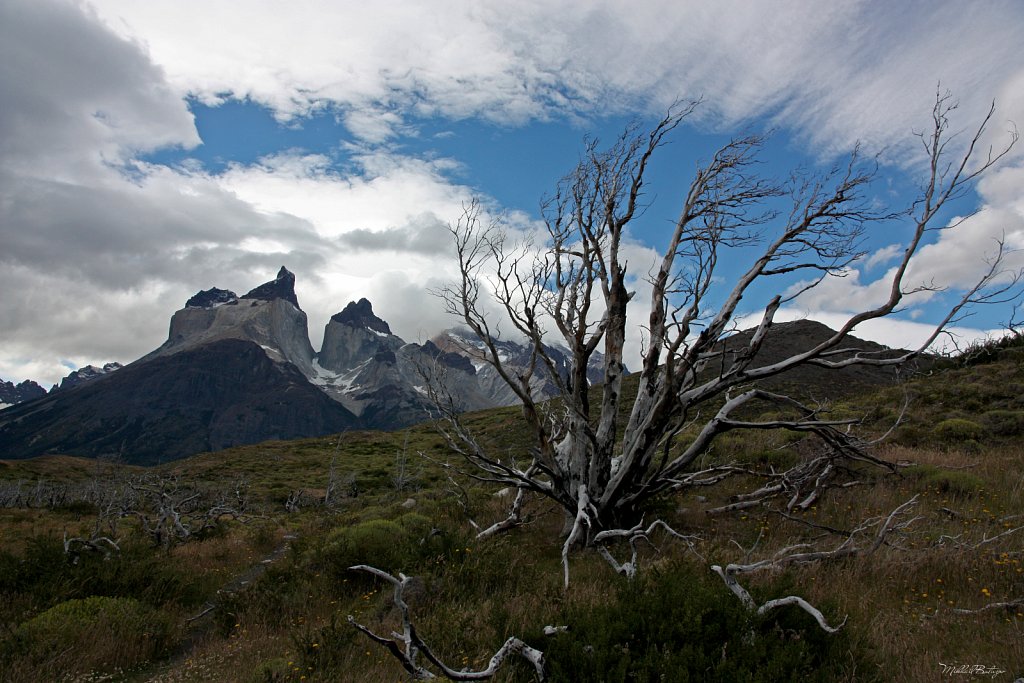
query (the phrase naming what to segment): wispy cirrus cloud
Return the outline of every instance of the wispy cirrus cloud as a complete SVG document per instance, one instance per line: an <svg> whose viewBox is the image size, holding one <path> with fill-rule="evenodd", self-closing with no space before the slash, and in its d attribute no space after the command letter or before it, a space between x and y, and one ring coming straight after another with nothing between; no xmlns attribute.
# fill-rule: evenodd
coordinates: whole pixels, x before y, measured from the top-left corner
<svg viewBox="0 0 1024 683"><path fill-rule="evenodd" d="M874 149L903 144L940 82L963 98L965 121L975 121L992 98L1000 98L1004 119L1023 113L1024 58L1014 47L1024 43L1024 7L1010 0L986 3L821 3L793 0L760 7L738 0L712 3L663 1L625 5L611 0L550 3L537 0L483 5L455 0L430 3L394 2L357 5L308 0L289 3L286 11L274 2L250 2L243 13L231 0L133 2L129 0L94 0L101 16L116 30L142 41L175 87L213 102L228 93L266 103L283 117L300 116L321 107L339 107L356 133L380 141L407 116L484 117L513 124L550 116L590 116L663 107L675 98L705 97L705 124L718 129L765 116L797 133L825 155L843 151L864 140Z"/></svg>

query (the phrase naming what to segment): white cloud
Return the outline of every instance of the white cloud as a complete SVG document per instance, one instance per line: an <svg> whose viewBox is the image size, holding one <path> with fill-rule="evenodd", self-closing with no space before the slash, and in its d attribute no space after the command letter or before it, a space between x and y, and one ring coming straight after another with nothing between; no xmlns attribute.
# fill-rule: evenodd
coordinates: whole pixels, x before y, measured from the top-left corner
<svg viewBox="0 0 1024 683"><path fill-rule="evenodd" d="M14 2L7 0L0 4L0 88L5 106L0 107L0 159L5 169L52 179L70 179L108 163L119 164L130 158L133 152L171 145L193 146L199 142L190 112L178 93L164 83L161 69L146 59L131 42L114 38L94 19L67 2Z"/></svg>
<svg viewBox="0 0 1024 683"><path fill-rule="evenodd" d="M866 270L870 270L880 265L888 263L900 255L904 247L899 244L891 244L875 250L863 261L863 266Z"/></svg>
<svg viewBox="0 0 1024 683"><path fill-rule="evenodd" d="M344 118L346 127L358 138L369 143L383 143L396 136L398 131L402 129L402 118L394 112L382 111L375 108L369 108L364 110L350 110L345 113Z"/></svg>
<svg viewBox="0 0 1024 683"><path fill-rule="evenodd" d="M923 291L910 295L902 302L903 306L912 307L930 301L940 289L956 294L972 287L989 269L989 260L996 255L999 240L1004 241L1007 249L1001 268L1005 273L997 282L1004 282L1015 272L1024 269L1024 200L1024 166L1007 165L984 177L977 186L981 204L977 212L966 218L952 217L949 224L955 226L938 233L936 240L921 247L912 260L904 279L904 292L923 286L933 291ZM843 277L829 277L796 299L796 304L810 311L853 312L877 306L888 299L895 266L872 280L865 277L873 266L889 261L902 252L906 245L894 244L881 249L865 261L862 268L854 267L846 270ZM802 285L795 285L788 290L795 293Z"/></svg>
<svg viewBox="0 0 1024 683"><path fill-rule="evenodd" d="M214 180L243 201L266 213L284 212L310 221L322 237L335 237L356 229L380 231L407 224L417 216L429 214L445 217L456 215L461 206L472 195L468 188L452 185L443 174L451 166L446 160L424 161L381 152L356 155L353 160L360 166L355 172L343 176L330 169L325 157L318 155L282 154L267 158L251 166L233 165Z"/></svg>
<svg viewBox="0 0 1024 683"><path fill-rule="evenodd" d="M910 129L919 124L939 81L963 100L963 125L978 118L993 97L1000 97L999 122L1024 114L1024 59L1017 47L1024 42L1024 7L1009 0L966 6L958 1L928 4L849 2L824 4L797 0L758 6L739 0L712 3L674 0L625 4L611 0L549 3L538 0L484 4L456 0L361 4L300 0L283 6L268 0L247 2L243 12L230 0L93 0L101 15L117 30L143 41L176 87L214 101L226 92L268 104L286 118L326 106L340 106L354 132L376 142L388 138L408 112L457 118L477 115L513 123L551 116L597 115L634 110L638 106L660 108L676 97L704 96L706 123L728 128L757 116L770 115L826 155L847 150L859 139L874 149L893 144L902 154Z"/></svg>
<svg viewBox="0 0 1024 683"><path fill-rule="evenodd" d="M458 160L414 159L380 146L410 135L417 116L478 117L511 125L554 117L571 119L656 110L675 97L704 95L703 123L725 129L765 116L828 156L863 138L874 148L895 144L887 158L902 160L908 131L921 122L940 79L964 101L956 126L976 120L994 94L1000 101L996 133L1007 119L1024 120L1024 8L1015 2L908 4L779 2L760 12L745 2L520 2L486 4L454 1L361 3L206 0L96 0L87 6L68 0L0 0L0 287L7 295L0 304L0 378L53 381L64 372L59 359L93 363L136 358L163 340L168 315L197 289L215 285L243 291L271 277L282 263L297 273L299 298L310 317L314 340L327 317L351 299L367 296L402 335L416 339L421 328L443 324L424 287L454 275L451 259L442 257L443 224L458 214L472 189L451 180ZM208 103L243 96L272 107L283 122L317 111L332 111L369 147L348 149L355 168L338 172L330 156L289 151L215 175L193 164L176 170L132 161L139 152L170 145L192 147L200 142L183 96L190 92ZM912 277L962 285L981 267L965 259L1005 230L1009 244L1023 243L1020 165L1007 167L981 183L983 211L923 250ZM827 282L799 305L834 312L836 301L876 301L882 280L868 278L868 267L885 265L890 245L843 282ZM635 244L629 262L637 275L650 252ZM532 230L529 216L511 216L518 229ZM635 304L647 301L642 280Z"/></svg>

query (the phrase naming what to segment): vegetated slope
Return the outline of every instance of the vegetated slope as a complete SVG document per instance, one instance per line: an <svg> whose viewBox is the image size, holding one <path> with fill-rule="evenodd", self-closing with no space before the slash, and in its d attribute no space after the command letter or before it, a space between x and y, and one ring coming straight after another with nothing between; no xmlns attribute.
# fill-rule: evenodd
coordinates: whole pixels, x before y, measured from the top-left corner
<svg viewBox="0 0 1024 683"><path fill-rule="evenodd" d="M242 340L226 339L128 367L72 389L9 409L0 428L0 458L23 458L50 453L87 456L117 455L134 464L149 464L269 438L284 439L341 431L359 424L354 415L313 386L293 365L273 362L257 344Z"/></svg>
<svg viewBox="0 0 1024 683"><path fill-rule="evenodd" d="M912 375L920 366L931 364L929 359L915 361L904 367L860 365L833 370L813 365L800 365L774 377L762 381L760 385L770 390L791 392L802 398L836 399L891 384L899 379ZM749 367L754 369L774 364L791 356L811 349L834 335L835 331L823 324L812 320L799 320L786 323L776 323L771 326L762 346ZM828 358L841 361L857 352L879 358L893 358L905 352L847 334L836 350L846 351ZM724 340L723 346L728 367L729 357L747 344L754 330L746 330Z"/></svg>
<svg viewBox="0 0 1024 683"><path fill-rule="evenodd" d="M1020 598L1019 534L995 538L1019 523L1022 447L986 426L988 412L1021 414L1024 404L1024 347L1007 348L984 362L938 366L906 387L915 398L907 418L935 437L925 448L882 447L889 459L912 459L918 466L865 479L865 486L833 491L809 511L793 511L794 522L758 509L708 517L704 511L725 501L730 492L713 487L679 495L649 513L696 537L699 558L686 545L655 534L656 547L639 543L639 575L632 583L615 574L595 552L572 555L572 589L562 589L560 514L533 497L525 505L530 525L482 543L474 540L468 517L484 525L504 517L509 499L464 479L464 507L439 464L451 455L427 424L394 433L353 431L333 436L234 447L165 464L155 470L221 489L244 476L265 516L247 526L233 525L168 561L166 551L125 546L133 553L109 560L85 558L77 565L62 561L60 534L77 523L88 533L93 521L80 510L35 512L55 515L49 545L34 542L8 565L22 576L44 575L55 590L10 621L16 627L76 590L91 591L90 571L112 576L97 595L115 595L117 589L182 619L199 613L210 592L182 602L179 587L222 585L231 572L240 572L244 554L261 558L273 544L276 524L299 533L291 552L239 595L228 596L214 617L218 628L181 662L163 664L149 656L128 680L181 680L191 676L212 680L400 680L399 664L344 622L348 613L382 633L401 626L393 606L391 589L347 568L364 562L420 578L428 588L407 595L419 632L446 661L479 669L511 633L544 650L552 681L703 680L935 680L936 661L979 661L1007 670L1024 660L1020 609L954 614L953 610ZM743 578L758 601L798 593L820 608L832 624L849 617L839 634L825 634L803 611L790 606L753 619L706 565L716 562L755 561L801 541L826 550L841 544L846 534L822 534L883 515L916 495L918 501L908 534L868 555ZM518 409L504 408L465 415L473 430L511 456L527 452ZM734 432L721 447L721 458L737 457L754 468L765 453L764 432ZM413 486L399 490L393 481L397 452L430 454ZM838 408L895 407L904 398L901 390L861 391ZM976 444L946 438L936 426L953 415L981 426ZM87 639L61 644L62 667L77 666L96 645ZM333 466L343 482L335 506L326 509L317 502ZM24 461L0 467L0 479L48 476ZM301 512L285 514L283 500L298 488L309 492ZM530 670L511 659L501 680L528 680ZM23 677L19 680L61 680L71 669L54 667L48 676ZM544 624L570 625L569 632L551 637L539 633ZM10 652L14 663L29 660L20 641ZM174 580L157 599L140 593ZM84 461L78 475L88 479L98 464ZM96 671L110 671L114 665L97 659ZM629 557L626 545L612 549L618 557Z"/></svg>
<svg viewBox="0 0 1024 683"><path fill-rule="evenodd" d="M857 406L872 407L872 416L882 424L887 421L891 423L903 401L909 399L909 407L893 437L894 442L909 446L940 445L958 445L978 449L978 442L1004 438L1016 439L1024 434L1024 335L990 342L968 352L958 358L936 361L928 372L912 379L904 385L877 392L856 401Z"/></svg>

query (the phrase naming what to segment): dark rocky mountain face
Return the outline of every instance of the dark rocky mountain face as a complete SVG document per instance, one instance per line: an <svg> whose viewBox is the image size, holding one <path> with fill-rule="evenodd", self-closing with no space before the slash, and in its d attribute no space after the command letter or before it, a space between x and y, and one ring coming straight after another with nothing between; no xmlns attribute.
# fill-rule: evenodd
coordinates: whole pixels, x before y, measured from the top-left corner
<svg viewBox="0 0 1024 683"><path fill-rule="evenodd" d="M275 299L282 299L291 303L298 309L299 305L294 291L295 275L282 266L277 275L275 280L260 285L241 297L242 299L271 301Z"/></svg>
<svg viewBox="0 0 1024 683"><path fill-rule="evenodd" d="M42 397L46 395L46 390L34 381L26 380L18 384L14 384L13 382L0 380L0 408L10 406Z"/></svg>
<svg viewBox="0 0 1024 683"><path fill-rule="evenodd" d="M374 314L370 301L362 299L352 303L330 319L325 329L323 346L315 359L310 380L361 418L367 429L394 429L423 421L429 417L431 407L427 398L425 375L433 376L438 369L443 369L444 382L468 410L497 406L482 395L475 380L475 369L467 360L456 355L445 353L429 342L423 346L407 343L391 332L388 324Z"/></svg>
<svg viewBox="0 0 1024 683"><path fill-rule="evenodd" d="M231 291L214 288L197 293L172 318L167 342L153 352L114 373L114 365L75 371L61 389L42 399L4 413L0 420L0 457L28 457L45 453L60 453L89 456L117 454L133 464L175 459L199 452L270 439L320 435L362 426L353 414L308 381L314 351L309 343L305 313L298 308L294 290L295 277L283 267L275 278L238 299Z"/></svg>
<svg viewBox="0 0 1024 683"><path fill-rule="evenodd" d="M351 302L340 312L331 317L331 321L355 328L363 328L383 334L392 334L389 325L373 313L372 305L365 297L356 302Z"/></svg>
<svg viewBox="0 0 1024 683"><path fill-rule="evenodd" d="M214 308L221 305L232 305L237 304L238 298L236 294L229 290L223 290L215 287L208 290L202 290L192 297L186 303L186 308Z"/></svg>
<svg viewBox="0 0 1024 683"><path fill-rule="evenodd" d="M294 365L274 362L259 345L245 340L223 339L175 354L132 365L96 380L7 410L0 424L0 458L22 458L55 453L92 457L117 454L133 464L152 464L198 453L271 439L285 439L339 432L359 426L359 420L341 405L310 384Z"/></svg>
<svg viewBox="0 0 1024 683"><path fill-rule="evenodd" d="M332 317L325 328L324 339L321 349L317 356L317 362L320 369L336 374L349 372L371 359L379 352L395 352L406 344L402 339L392 334L389 325L374 314L370 302L365 299L352 303Z"/></svg>
<svg viewBox="0 0 1024 683"><path fill-rule="evenodd" d="M295 276L282 266L276 279L255 288L238 300L232 291L214 288L197 293L186 303L186 307L174 313L171 320L167 341L159 348L141 359L145 361L155 357L175 354L223 339L240 339L254 342L263 348L274 360L294 364L306 375L311 374L314 352L309 340L306 314L298 307L294 288Z"/></svg>
<svg viewBox="0 0 1024 683"><path fill-rule="evenodd" d="M0 381L0 409L12 405L39 398L47 395L47 391L34 381L27 380L16 385L11 382ZM122 365L116 362L110 362L100 367L88 365L71 372L58 383L51 387L50 393L66 390L120 369Z"/></svg>

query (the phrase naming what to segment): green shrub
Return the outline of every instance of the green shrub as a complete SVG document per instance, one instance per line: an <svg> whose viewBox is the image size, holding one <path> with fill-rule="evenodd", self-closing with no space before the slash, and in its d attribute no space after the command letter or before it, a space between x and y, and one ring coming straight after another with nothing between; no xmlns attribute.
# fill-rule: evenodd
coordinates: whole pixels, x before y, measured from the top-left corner
<svg viewBox="0 0 1024 683"><path fill-rule="evenodd" d="M676 568L623 584L604 606L571 609L565 618L571 630L544 642L541 635L536 637L544 652L551 681L624 683L628 681L727 681L834 680L843 676L834 668L850 662L845 632L834 635L826 634L800 609L782 608L760 619L743 608L739 601L720 584L687 568ZM862 674L871 665L857 661L857 674Z"/></svg>
<svg viewBox="0 0 1024 683"><path fill-rule="evenodd" d="M937 491L941 493L950 493L956 495L972 495L978 492L984 488L984 481L978 477L967 472L957 471L947 471L936 475L929 480L934 485Z"/></svg>
<svg viewBox="0 0 1024 683"><path fill-rule="evenodd" d="M293 680L293 668L285 658L278 657L265 661L258 665L252 679L256 683L280 683Z"/></svg>
<svg viewBox="0 0 1024 683"><path fill-rule="evenodd" d="M97 595L134 597L152 605L172 603L190 608L202 604L215 589L216 577L199 580L179 563L169 562L163 553L144 544L122 544L122 551L105 560L97 555L82 555L75 564L68 561L61 540L55 537L38 536L30 539L22 556L0 551L0 595L21 595L30 600L29 610L36 612L64 601ZM5 612L0 605L0 615Z"/></svg>
<svg viewBox="0 0 1024 683"><path fill-rule="evenodd" d="M930 465L915 465L904 469L904 476L917 481L922 488L955 495L972 495L983 489L985 484L982 479L968 472L944 470Z"/></svg>
<svg viewBox="0 0 1024 683"><path fill-rule="evenodd" d="M863 417L865 423L872 423L880 421L892 422L898 417L897 410L892 406L896 406L900 403L896 397L890 397L886 396L883 400L890 400L892 403L879 403L873 406Z"/></svg>
<svg viewBox="0 0 1024 683"><path fill-rule="evenodd" d="M418 542L429 535L433 527L432 521L424 515L416 512L411 512L402 515L395 520L412 538Z"/></svg>
<svg viewBox="0 0 1024 683"><path fill-rule="evenodd" d="M895 443L905 446L914 447L924 445L932 438L932 434L924 429L917 425L904 423L895 430L892 439Z"/></svg>
<svg viewBox="0 0 1024 683"><path fill-rule="evenodd" d="M1024 433L1024 411L1018 410L992 410L983 414L980 419L983 425L993 434L999 436L1015 436Z"/></svg>
<svg viewBox="0 0 1024 683"><path fill-rule="evenodd" d="M971 420L960 418L953 418L944 420L936 425L933 429L934 435L947 442L963 442L980 439L984 436L985 430L981 425Z"/></svg>
<svg viewBox="0 0 1024 683"><path fill-rule="evenodd" d="M403 525L391 520L374 519L336 530L329 535L324 548L325 559L335 573L344 573L348 567L360 564L367 564L392 573L399 571L408 571L410 562L417 553L415 543L410 532Z"/></svg>
<svg viewBox="0 0 1024 683"><path fill-rule="evenodd" d="M51 671L72 672L107 671L132 668L165 652L174 640L174 626L170 617L132 598L93 596L62 602L18 626L4 648L5 666L26 676L30 670L40 677Z"/></svg>

